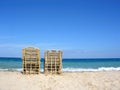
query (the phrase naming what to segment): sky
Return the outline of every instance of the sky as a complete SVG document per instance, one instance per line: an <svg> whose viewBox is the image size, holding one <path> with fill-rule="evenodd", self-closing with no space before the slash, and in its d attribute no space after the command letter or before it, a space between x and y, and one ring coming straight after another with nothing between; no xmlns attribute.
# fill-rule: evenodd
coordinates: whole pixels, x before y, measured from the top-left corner
<svg viewBox="0 0 120 90"><path fill-rule="evenodd" d="M41 57L44 57L44 51L46 50L50 50L54 49L63 51L63 58L120 58L120 0L0 0L0 57L21 57L22 55L22 48L28 47L30 46L37 47L39 48L41 53Z"/></svg>

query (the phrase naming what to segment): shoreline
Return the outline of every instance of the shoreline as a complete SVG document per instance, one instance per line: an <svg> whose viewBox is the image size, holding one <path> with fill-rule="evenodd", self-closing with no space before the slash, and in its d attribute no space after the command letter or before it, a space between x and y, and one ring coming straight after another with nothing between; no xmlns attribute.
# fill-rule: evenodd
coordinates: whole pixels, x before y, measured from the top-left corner
<svg viewBox="0 0 120 90"><path fill-rule="evenodd" d="M120 90L120 71L108 71L92 72L93 71L89 72L84 71L82 72L66 72L59 75L46 75L42 73L41 73L37 75L32 74L30 75L24 75L20 72L12 71L14 72L9 71L5 71L5 72L0 71L0 90Z"/></svg>
<svg viewBox="0 0 120 90"><path fill-rule="evenodd" d="M84 72L103 72L101 71L105 72L103 71L109 71L107 72L112 71L120 71L120 67L115 67L117 68L111 67L107 67L109 68L103 67L96 69L89 68L89 69L75 68L64 68L62 72L65 73L71 73ZM18 68L20 69L0 69L0 72L22 72L22 68ZM40 69L40 73L43 73L45 71L42 69Z"/></svg>

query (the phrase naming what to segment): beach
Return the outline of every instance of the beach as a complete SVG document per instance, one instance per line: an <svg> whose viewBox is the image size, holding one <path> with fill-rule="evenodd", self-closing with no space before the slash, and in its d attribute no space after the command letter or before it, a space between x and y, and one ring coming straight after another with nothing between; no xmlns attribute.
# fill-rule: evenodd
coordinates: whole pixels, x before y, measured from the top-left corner
<svg viewBox="0 0 120 90"><path fill-rule="evenodd" d="M2 71L0 73L0 90L120 90L120 71L106 71L88 72L66 72L60 75L46 75L42 73L41 73L38 75L24 75L20 72Z"/></svg>

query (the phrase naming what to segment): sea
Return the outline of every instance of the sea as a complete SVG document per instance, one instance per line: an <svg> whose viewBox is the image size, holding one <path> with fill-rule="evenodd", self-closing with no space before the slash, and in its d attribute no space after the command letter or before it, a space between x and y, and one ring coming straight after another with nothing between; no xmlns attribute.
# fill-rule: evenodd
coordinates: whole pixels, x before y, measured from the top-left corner
<svg viewBox="0 0 120 90"><path fill-rule="evenodd" d="M88 58L90 59L86 58L88 59L84 58L76 59L72 58L74 59L63 59L62 62L62 66L63 64L62 68L63 72L75 72L90 71L96 71L94 72L99 71L119 71L120 69L120 58ZM22 72L22 59L20 58L15 58L1 57L0 60L0 71L15 71ZM43 72L44 64L44 59L41 59L40 62L41 62L40 65L40 71Z"/></svg>

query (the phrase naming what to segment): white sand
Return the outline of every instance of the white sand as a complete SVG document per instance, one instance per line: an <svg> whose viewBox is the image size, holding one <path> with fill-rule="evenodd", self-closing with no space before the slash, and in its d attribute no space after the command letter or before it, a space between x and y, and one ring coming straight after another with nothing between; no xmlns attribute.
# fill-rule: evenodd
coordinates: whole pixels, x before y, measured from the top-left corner
<svg viewBox="0 0 120 90"><path fill-rule="evenodd" d="M101 72L87 72L69 73L64 73L61 75L49 75L45 76L44 74L34 75L23 75L19 72L0 72L0 90L120 90L120 71L103 71Z"/></svg>

